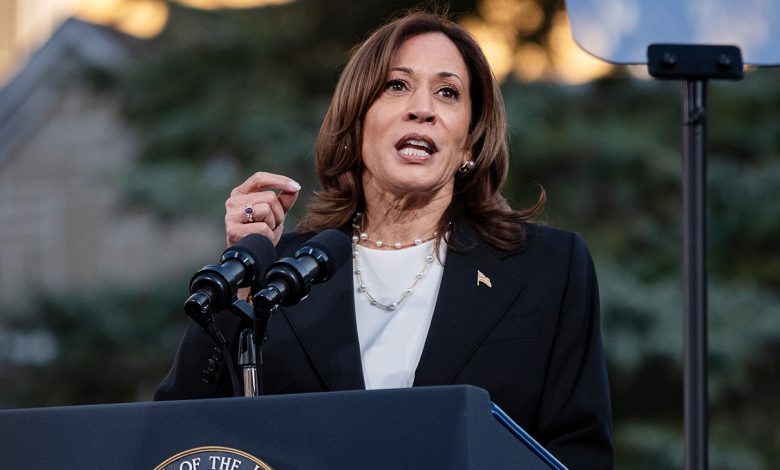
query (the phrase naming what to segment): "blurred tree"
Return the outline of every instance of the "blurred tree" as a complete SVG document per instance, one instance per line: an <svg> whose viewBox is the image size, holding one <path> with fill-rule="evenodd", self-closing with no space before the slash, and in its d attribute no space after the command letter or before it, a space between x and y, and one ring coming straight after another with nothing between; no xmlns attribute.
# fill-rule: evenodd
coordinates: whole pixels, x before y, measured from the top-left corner
<svg viewBox="0 0 780 470"><path fill-rule="evenodd" d="M104 286L87 295L70 292L55 292L43 293L34 308L29 310L2 310L0 321L27 343L24 349L29 357L15 357L13 366L0 369L5 386L0 399L0 407L19 407L126 402L151 399L152 391L167 372L187 319L182 313L182 288L189 280L180 278L145 292L114 286Z"/></svg>

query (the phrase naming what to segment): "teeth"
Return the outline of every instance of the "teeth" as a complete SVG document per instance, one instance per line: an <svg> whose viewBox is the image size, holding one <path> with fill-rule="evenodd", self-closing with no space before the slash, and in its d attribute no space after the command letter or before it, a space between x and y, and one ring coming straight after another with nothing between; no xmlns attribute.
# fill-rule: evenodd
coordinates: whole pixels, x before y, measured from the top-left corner
<svg viewBox="0 0 780 470"><path fill-rule="evenodd" d="M425 156L429 156L430 154L428 151L424 150L406 147L400 150L400 153L404 155L411 156L420 157Z"/></svg>
<svg viewBox="0 0 780 470"><path fill-rule="evenodd" d="M407 144L421 147L430 148L429 144L425 141L421 140L412 140L414 139L407 141Z"/></svg>

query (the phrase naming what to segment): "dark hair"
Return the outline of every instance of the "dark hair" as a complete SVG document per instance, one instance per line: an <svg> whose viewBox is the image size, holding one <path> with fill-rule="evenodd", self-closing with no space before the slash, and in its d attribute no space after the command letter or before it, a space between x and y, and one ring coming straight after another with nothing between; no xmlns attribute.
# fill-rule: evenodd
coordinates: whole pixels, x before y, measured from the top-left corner
<svg viewBox="0 0 780 470"><path fill-rule="evenodd" d="M462 27L440 15L424 12L415 12L394 20L377 29L370 37L355 49L339 79L331 102L319 132L316 147L316 166L322 189L315 193L297 229L301 232L315 232L346 225L362 206L364 197L361 178L363 167L360 155L363 120L367 111L383 90L394 55L405 41L417 35L433 32L443 33L455 44L465 63L470 77L471 119L466 145L470 149L474 166L467 172L456 176L453 199L439 223L438 233L446 233L447 223L456 220L467 223L476 233L493 246L508 251L519 249L524 241L524 222L538 215L543 208L546 198L543 189L535 205L525 210L514 212L500 192L508 174L508 149L504 103L498 84L481 49L476 42Z"/></svg>

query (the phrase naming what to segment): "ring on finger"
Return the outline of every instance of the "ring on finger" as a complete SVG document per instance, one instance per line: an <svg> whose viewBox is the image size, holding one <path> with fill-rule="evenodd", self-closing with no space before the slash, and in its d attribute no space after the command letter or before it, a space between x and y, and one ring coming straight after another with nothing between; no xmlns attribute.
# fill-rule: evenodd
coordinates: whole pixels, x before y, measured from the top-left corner
<svg viewBox="0 0 780 470"><path fill-rule="evenodd" d="M249 223L255 222L254 221L253 217L254 211L252 204L247 204L244 209L244 213L246 218L246 222Z"/></svg>

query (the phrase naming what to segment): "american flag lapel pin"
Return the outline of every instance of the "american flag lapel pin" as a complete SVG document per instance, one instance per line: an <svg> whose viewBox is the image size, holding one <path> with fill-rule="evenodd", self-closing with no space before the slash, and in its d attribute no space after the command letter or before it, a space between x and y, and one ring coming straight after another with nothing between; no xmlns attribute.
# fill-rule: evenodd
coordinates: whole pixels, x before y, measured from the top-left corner
<svg viewBox="0 0 780 470"><path fill-rule="evenodd" d="M477 286L481 285L480 284L484 285L489 288L492 288L492 286L490 278L485 275L480 271L478 269L477 274Z"/></svg>

